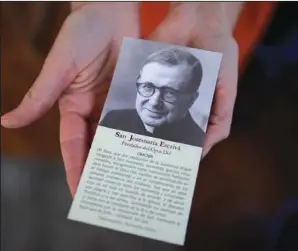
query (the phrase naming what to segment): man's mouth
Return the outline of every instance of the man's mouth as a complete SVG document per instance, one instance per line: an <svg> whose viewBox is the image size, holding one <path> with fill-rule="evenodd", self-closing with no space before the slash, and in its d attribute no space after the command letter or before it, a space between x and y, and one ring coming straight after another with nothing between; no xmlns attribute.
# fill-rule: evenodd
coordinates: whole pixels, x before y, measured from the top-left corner
<svg viewBox="0 0 298 251"><path fill-rule="evenodd" d="M158 115L164 115L165 113L166 112L156 111L150 109L144 108L151 113Z"/></svg>

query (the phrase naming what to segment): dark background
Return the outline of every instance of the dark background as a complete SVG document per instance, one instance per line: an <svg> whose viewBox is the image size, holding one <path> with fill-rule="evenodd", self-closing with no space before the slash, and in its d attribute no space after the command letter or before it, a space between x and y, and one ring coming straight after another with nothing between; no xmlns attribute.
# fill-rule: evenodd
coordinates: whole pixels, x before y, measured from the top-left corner
<svg viewBox="0 0 298 251"><path fill-rule="evenodd" d="M273 21L251 58L249 65L239 81L239 88L231 134L229 138L215 147L202 163L199 173L185 247L181 248L150 240L73 222L65 219L71 202L60 154L58 132L59 127L58 113L56 107L42 119L26 128L15 130L1 129L1 247L3 251L63 251L102 250L106 251L123 250L171 250L238 251L297 250L298 230L297 216L298 208L298 75L297 44L295 39L290 40L288 35L297 36L297 3L285 3L279 8ZM38 74L48 50L68 11L67 3L36 2L18 3L1 2L1 88L1 103L2 113L7 112L18 104Z"/></svg>

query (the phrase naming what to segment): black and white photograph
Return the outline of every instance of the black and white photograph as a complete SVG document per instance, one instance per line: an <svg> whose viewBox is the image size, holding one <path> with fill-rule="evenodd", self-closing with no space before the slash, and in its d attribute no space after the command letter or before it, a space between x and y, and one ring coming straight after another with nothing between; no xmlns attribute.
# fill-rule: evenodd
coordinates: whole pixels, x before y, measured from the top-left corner
<svg viewBox="0 0 298 251"><path fill-rule="evenodd" d="M109 92L98 124L105 127L124 131L146 136L194 146L202 147L206 130L221 59L221 54L187 47L177 46L159 42L147 41L139 39L124 38Z"/></svg>

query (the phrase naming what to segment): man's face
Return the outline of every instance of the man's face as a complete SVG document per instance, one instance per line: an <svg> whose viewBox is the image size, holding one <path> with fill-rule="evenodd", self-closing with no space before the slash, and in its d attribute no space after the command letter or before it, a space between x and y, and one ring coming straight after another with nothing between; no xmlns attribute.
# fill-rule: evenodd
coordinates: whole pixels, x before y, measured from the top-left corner
<svg viewBox="0 0 298 251"><path fill-rule="evenodd" d="M138 82L139 84L146 83L150 86L156 86L155 91L153 95L149 97L144 97L138 93L136 100L136 109L144 124L153 127L157 127L165 124L169 124L183 117L189 109L197 97L197 93L177 93L175 102L168 102L162 99L162 90L168 87L180 92L185 91L188 87L188 82L189 68L187 65L169 66L154 62L144 66L139 77ZM171 92L167 97L171 96Z"/></svg>

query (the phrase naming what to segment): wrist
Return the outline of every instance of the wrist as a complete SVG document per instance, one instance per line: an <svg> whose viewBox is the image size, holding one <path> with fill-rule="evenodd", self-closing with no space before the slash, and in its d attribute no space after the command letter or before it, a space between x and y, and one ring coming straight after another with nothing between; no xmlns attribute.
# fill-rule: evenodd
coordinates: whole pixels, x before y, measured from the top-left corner
<svg viewBox="0 0 298 251"><path fill-rule="evenodd" d="M176 19L184 20L184 24L185 28L189 28L193 34L208 36L213 37L229 37L233 36L233 31L243 6L243 2L189 2L179 3L173 2L175 3L171 3L170 10L178 18Z"/></svg>
<svg viewBox="0 0 298 251"><path fill-rule="evenodd" d="M198 25L200 29L204 31L205 34L208 33L220 36L232 36L232 35L243 5L241 2L213 2L211 3L203 3L198 9Z"/></svg>
<svg viewBox="0 0 298 251"><path fill-rule="evenodd" d="M90 4L90 2L70 2L70 6L71 12L76 11L78 9L79 9L84 6L88 4Z"/></svg>
<svg viewBox="0 0 298 251"><path fill-rule="evenodd" d="M71 10L72 12L77 10L87 5L93 5L95 9L96 8L115 7L119 7L123 12L127 8L131 9L132 8L138 9L140 4L139 2L111 2L113 3L109 2L71 2L70 4Z"/></svg>

